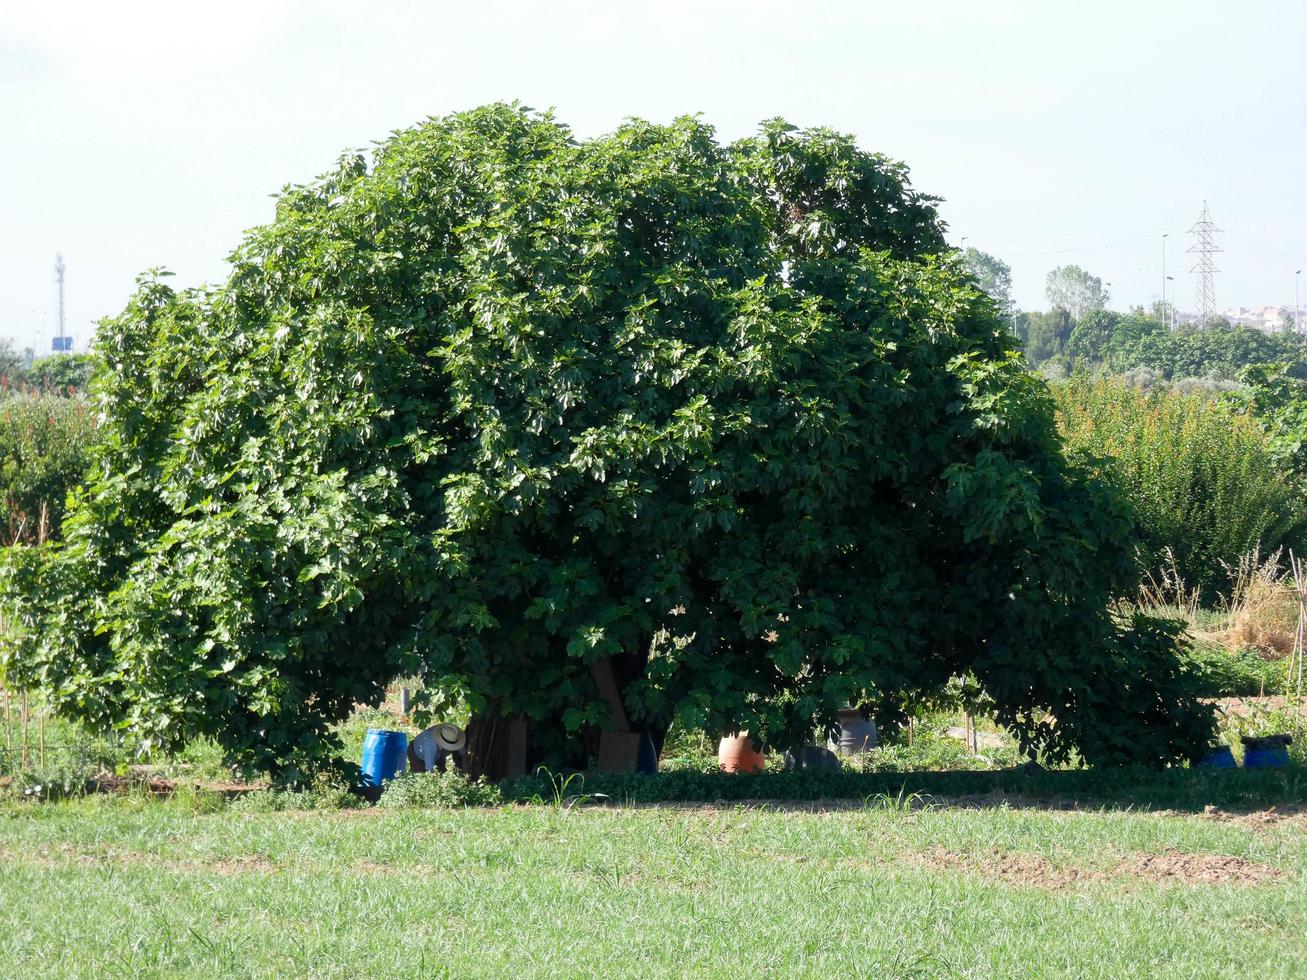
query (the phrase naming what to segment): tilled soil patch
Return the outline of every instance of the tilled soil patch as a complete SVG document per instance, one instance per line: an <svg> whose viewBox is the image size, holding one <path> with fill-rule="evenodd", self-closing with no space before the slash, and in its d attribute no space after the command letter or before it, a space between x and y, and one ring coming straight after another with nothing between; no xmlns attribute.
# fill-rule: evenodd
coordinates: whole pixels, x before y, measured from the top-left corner
<svg viewBox="0 0 1307 980"><path fill-rule="evenodd" d="M1279 868L1229 855L1185 852L1169 850L1159 854L1138 854L1119 863L1116 869L1117 874L1156 882L1192 885L1197 884L1257 884L1277 880L1283 876Z"/></svg>
<svg viewBox="0 0 1307 980"><path fill-rule="evenodd" d="M1084 882L1102 880L1105 876L1101 871L1070 865L1058 865L1039 855L1016 852L996 852L985 855L973 855L936 848L921 855L916 863L933 869L970 872L1001 881L1007 884L1053 889L1059 889Z"/></svg>
<svg viewBox="0 0 1307 980"><path fill-rule="evenodd" d="M1307 806L1300 804L1287 804L1249 812L1233 812L1214 806L1206 806L1202 815L1204 819L1230 823L1255 829L1273 829L1284 824L1307 826ZM1191 815L1172 811L1164 811L1164 815L1184 817Z"/></svg>
<svg viewBox="0 0 1307 980"><path fill-rule="evenodd" d="M1138 853L1122 858L1109 869L1054 863L1039 855L1016 852L995 852L984 855L975 855L936 848L918 857L914 863L933 869L970 872L1009 884L1057 890L1085 883L1120 880L1179 885L1255 885L1281 880L1284 872L1273 866L1229 855L1168 850L1159 854Z"/></svg>

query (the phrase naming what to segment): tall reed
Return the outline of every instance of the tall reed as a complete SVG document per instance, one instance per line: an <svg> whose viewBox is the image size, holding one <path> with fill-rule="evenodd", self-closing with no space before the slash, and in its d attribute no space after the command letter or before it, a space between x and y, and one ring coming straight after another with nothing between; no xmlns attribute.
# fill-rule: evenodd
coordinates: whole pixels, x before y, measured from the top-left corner
<svg viewBox="0 0 1307 980"><path fill-rule="evenodd" d="M1124 488L1135 512L1143 564L1155 577L1173 570L1208 602L1233 588L1232 572L1243 556L1260 549L1262 555L1301 545L1307 530L1303 488L1277 463L1266 435L1251 416L1203 396L1165 390L1141 391L1118 379L1075 379L1053 387L1060 426L1069 453L1095 458L1103 474Z"/></svg>

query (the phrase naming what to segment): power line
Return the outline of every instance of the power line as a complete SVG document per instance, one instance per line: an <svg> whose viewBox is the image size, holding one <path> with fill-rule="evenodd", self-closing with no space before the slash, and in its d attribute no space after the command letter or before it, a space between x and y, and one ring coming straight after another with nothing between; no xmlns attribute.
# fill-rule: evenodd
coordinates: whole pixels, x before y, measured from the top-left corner
<svg viewBox="0 0 1307 980"><path fill-rule="evenodd" d="M1183 222L1162 226L1123 231L1115 230L1099 233L1063 236L1043 236L1031 238L1001 238L987 241L990 247L1034 245L1056 245L1080 241L1116 241L1154 235L1163 232L1177 232L1183 230Z"/></svg>
<svg viewBox="0 0 1307 980"><path fill-rule="evenodd" d="M1273 258L1286 268L1297 268L1303 266L1307 261L1301 256L1296 256L1268 244L1243 232L1229 229L1222 229L1225 233L1234 235L1247 245L1269 257Z"/></svg>

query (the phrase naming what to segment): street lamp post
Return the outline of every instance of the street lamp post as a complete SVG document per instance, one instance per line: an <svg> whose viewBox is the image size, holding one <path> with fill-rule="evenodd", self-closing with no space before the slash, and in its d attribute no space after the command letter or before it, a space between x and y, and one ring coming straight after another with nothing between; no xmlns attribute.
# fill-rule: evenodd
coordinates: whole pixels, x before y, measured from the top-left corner
<svg viewBox="0 0 1307 980"><path fill-rule="evenodd" d="M1301 334L1302 330L1300 315L1299 288L1301 269L1295 270L1295 293L1294 316L1294 328L1295 332Z"/></svg>
<svg viewBox="0 0 1307 980"><path fill-rule="evenodd" d="M1174 277L1170 276L1166 276L1164 281L1163 302L1163 311L1166 319L1168 330L1174 330L1175 326L1174 307ZM1171 304L1167 306L1165 282L1167 281L1171 282Z"/></svg>
<svg viewBox="0 0 1307 980"><path fill-rule="evenodd" d="M1166 274L1166 250L1167 240L1169 233L1162 234L1162 284L1163 302L1165 306L1166 286L1166 281L1170 278Z"/></svg>

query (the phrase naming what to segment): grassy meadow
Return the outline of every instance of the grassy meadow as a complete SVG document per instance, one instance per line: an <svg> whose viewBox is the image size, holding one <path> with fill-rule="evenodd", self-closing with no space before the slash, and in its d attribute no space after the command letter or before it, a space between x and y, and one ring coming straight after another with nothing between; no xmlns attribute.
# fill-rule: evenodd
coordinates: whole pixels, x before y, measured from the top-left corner
<svg viewBox="0 0 1307 980"><path fill-rule="evenodd" d="M493 809L244 813L208 796L180 793L167 803L142 797L90 797L43 805L9 803L0 808L0 965L4 976L861 976L1289 977L1307 974L1307 818L1300 814L1072 808L993 798L952 805L888 795L846 805L588 806L516 805Z"/></svg>

